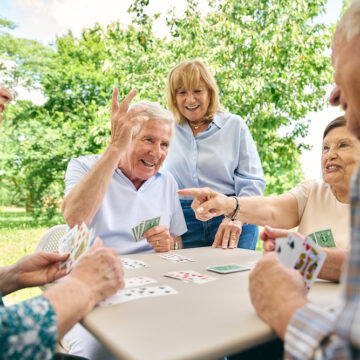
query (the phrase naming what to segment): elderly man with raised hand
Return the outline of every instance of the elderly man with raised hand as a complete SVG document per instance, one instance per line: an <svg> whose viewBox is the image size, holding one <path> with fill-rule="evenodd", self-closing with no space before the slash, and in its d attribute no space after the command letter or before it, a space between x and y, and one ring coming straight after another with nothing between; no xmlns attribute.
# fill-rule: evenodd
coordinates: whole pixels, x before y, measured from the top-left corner
<svg viewBox="0 0 360 360"><path fill-rule="evenodd" d="M112 100L111 125L111 141L101 156L87 155L70 161L66 175L66 195L63 205L63 213L69 227L84 222L94 228L97 235L103 239L104 245L116 248L120 254L126 254L155 251L162 252L182 248L181 236L187 229L177 193L178 187L172 175L161 167L167 155L174 126L173 115L156 103L144 102L135 104L129 109L130 102L136 96L136 91L131 91L119 105L118 102L118 90L114 89ZM78 324L65 337L70 347L70 354L83 356L93 359L115 359L93 336ZM141 222L160 216L160 223L144 232L144 239L136 238L131 229Z"/></svg>
<svg viewBox="0 0 360 360"><path fill-rule="evenodd" d="M351 199L351 245L345 270L343 302L339 306L334 313L325 310L307 302L305 287L300 275L296 270L283 267L273 252L265 256L260 260L251 274L249 289L252 302L259 316L265 320L277 333L284 340L285 358L290 359L343 359L360 358L360 200L360 170L358 169L352 184ZM332 59L335 71L335 80L336 86L331 95L330 102L334 105L341 105L346 112L347 128L360 139L360 0L355 0L340 21L333 38L332 48L333 52ZM263 237L265 248L272 248L274 239L281 236L285 235L284 230L266 228ZM344 255L335 250L327 254L327 264L331 265Z"/></svg>
<svg viewBox="0 0 360 360"><path fill-rule="evenodd" d="M113 91L111 121L111 140L102 156L90 155L71 160L68 167L65 180L66 186L66 196L63 203L63 214L69 227L84 222L94 228L97 235L103 239L105 246L115 247L120 254L127 254L153 251L164 252L182 247L181 236L187 229L177 193L178 187L171 174L161 167L167 155L174 126L173 115L156 103L144 102L134 104L129 111L130 102L137 95L135 90L129 93L121 104L118 104L118 89ZM160 223L144 232L144 239L135 236L131 230L143 221L160 217Z"/></svg>

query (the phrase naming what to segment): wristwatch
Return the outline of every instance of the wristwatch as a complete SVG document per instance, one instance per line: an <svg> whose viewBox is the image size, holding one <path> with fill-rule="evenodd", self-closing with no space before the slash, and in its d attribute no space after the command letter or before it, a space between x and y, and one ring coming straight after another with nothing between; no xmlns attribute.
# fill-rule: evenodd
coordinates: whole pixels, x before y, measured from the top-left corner
<svg viewBox="0 0 360 360"><path fill-rule="evenodd" d="M174 239L174 250L178 250L179 249L179 245L177 241Z"/></svg>

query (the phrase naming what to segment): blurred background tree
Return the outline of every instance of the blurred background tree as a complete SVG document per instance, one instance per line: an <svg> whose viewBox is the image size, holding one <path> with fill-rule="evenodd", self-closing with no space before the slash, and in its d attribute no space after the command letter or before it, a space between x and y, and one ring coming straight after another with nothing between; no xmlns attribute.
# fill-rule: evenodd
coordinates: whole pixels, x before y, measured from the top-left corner
<svg viewBox="0 0 360 360"><path fill-rule="evenodd" d="M41 106L19 100L15 106L9 106L0 134L0 196L3 202L21 205L36 216L53 217L63 195L63 179L68 161L73 157L90 153L101 153L108 141L110 133L109 108L113 86L119 87L121 98L135 87L139 91L136 100L145 99L166 105L165 83L168 71L180 61L187 58L200 58L209 66L216 78L220 91L220 99L224 108L243 117L250 129L258 148L267 182L266 194L276 194L288 190L303 178L299 156L305 146L302 142L308 131L307 113L321 108L325 101L325 86L332 82L332 72L329 59L329 49L332 27L314 21L323 11L327 0L279 0L275 1L255 0L250 1L236 0L210 1L210 12L201 15L196 0L188 0L185 14L178 18L173 10L167 13L168 36L163 38L154 35L153 24L160 14L149 16L146 11L150 0L134 0L129 10L134 16L134 22L127 28L116 22L103 29L98 24L84 30L78 39L71 33L57 38L56 43L46 47L34 41L11 37L12 22L0 19L0 75L11 88L21 85L41 91L47 101Z"/></svg>

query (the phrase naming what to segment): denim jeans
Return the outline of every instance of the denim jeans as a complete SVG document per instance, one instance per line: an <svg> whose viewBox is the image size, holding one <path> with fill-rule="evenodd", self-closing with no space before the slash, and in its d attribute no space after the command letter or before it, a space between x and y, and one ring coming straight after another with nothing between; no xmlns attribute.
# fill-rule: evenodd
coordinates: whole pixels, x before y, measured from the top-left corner
<svg viewBox="0 0 360 360"><path fill-rule="evenodd" d="M183 247L188 248L210 246L212 245L217 231L224 217L224 216L215 217L208 221L203 222L196 219L194 212L191 207L192 200L180 200L188 230L182 237ZM255 250L259 234L258 226L250 224L244 224L242 227L242 232L237 247L240 248Z"/></svg>

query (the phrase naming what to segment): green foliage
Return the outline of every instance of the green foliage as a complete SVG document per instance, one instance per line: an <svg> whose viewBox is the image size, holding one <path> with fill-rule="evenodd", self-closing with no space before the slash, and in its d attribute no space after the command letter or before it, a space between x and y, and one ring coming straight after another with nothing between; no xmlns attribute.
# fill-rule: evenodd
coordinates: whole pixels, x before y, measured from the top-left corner
<svg viewBox="0 0 360 360"><path fill-rule="evenodd" d="M145 99L166 105L165 84L168 71L184 58L201 58L212 70L219 86L222 105L231 112L242 116L247 123L257 144L267 182L266 194L283 193L303 178L298 157L304 147L302 140L308 130L307 112L320 109L324 101L325 85L331 82L331 68L327 51L330 43L329 28L312 20L324 10L325 0L283 0L275 1L253 0L227 0L211 2L212 11L205 15L200 14L196 0L189 0L185 15L179 19L171 10L167 15L167 22L171 35L170 39L155 37L151 26L159 14L151 17L145 13L150 0L135 0L129 9L136 17L132 25L124 28L117 21L104 29L97 25L84 30L80 38L75 38L71 32L57 39L55 45L46 48L34 42L13 38L4 30L0 34L4 56L0 60L9 59L16 65L6 70L14 85L21 75L26 79L33 79L31 86L41 89L46 99L44 106L36 106L28 102L17 102L16 107L9 107L0 137L0 150L6 156L0 161L1 175L0 191L3 196L9 187L16 190L12 202L26 204L27 209L38 215L44 210L52 217L62 195L64 174L68 161L73 157L90 153L101 153L109 140L109 106L113 86L119 87L121 98L135 87L139 93L137 99ZM13 24L1 21L0 26L10 29Z"/></svg>

